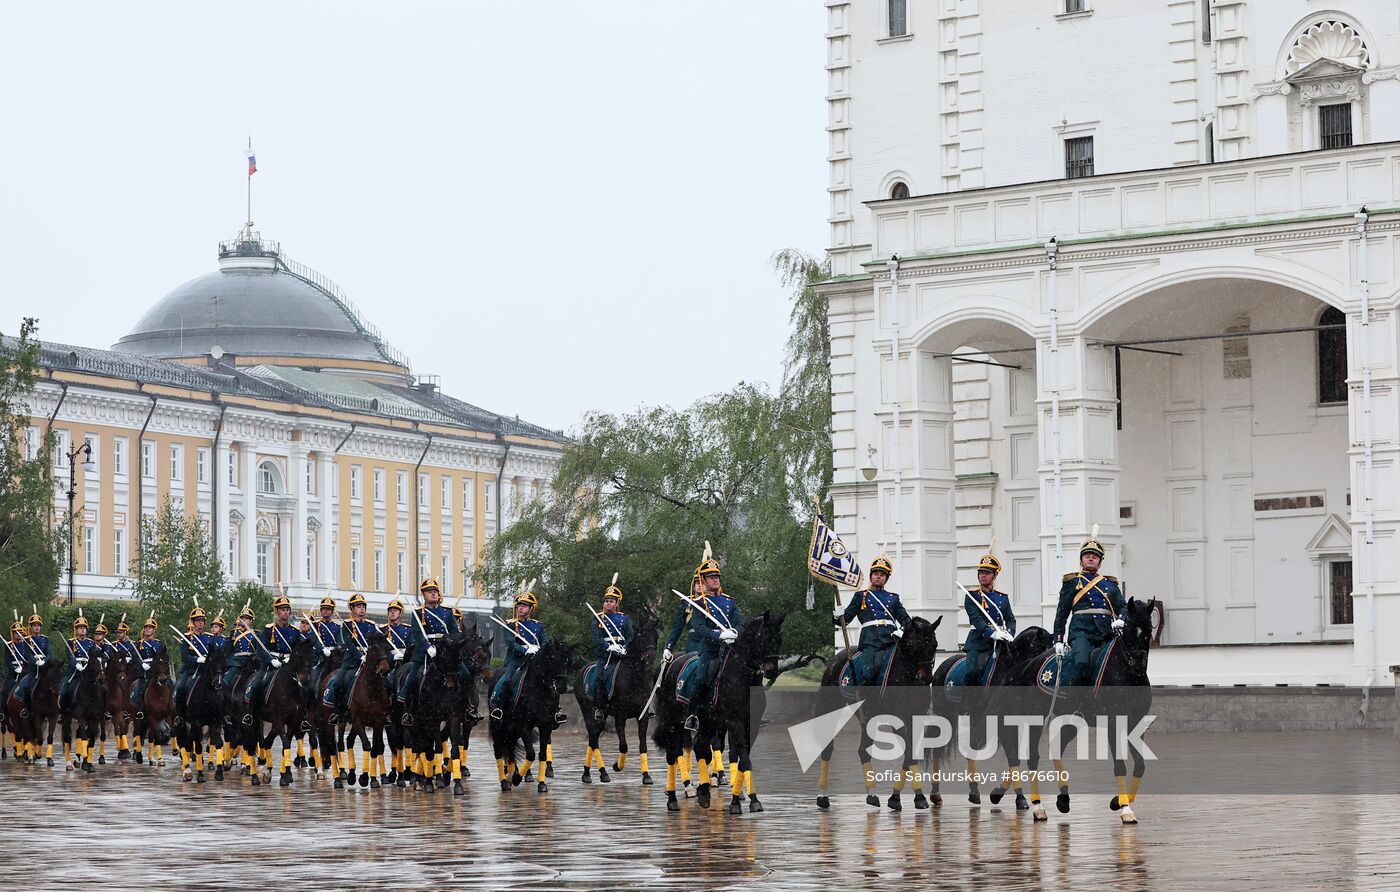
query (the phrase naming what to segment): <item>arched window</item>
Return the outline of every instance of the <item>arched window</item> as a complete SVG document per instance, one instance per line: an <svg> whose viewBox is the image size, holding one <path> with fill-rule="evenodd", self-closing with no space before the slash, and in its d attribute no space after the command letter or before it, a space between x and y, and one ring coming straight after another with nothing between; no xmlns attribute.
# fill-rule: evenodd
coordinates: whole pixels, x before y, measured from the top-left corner
<svg viewBox="0 0 1400 892"><path fill-rule="evenodd" d="M1318 404L1347 402L1347 365L1346 318L1342 311L1334 307L1329 307L1319 316L1317 336Z"/></svg>
<svg viewBox="0 0 1400 892"><path fill-rule="evenodd" d="M264 462L258 467L257 482L257 490L261 493L274 494L278 492L278 474L274 465L269 462Z"/></svg>
<svg viewBox="0 0 1400 892"><path fill-rule="evenodd" d="M890 199L906 199L910 197L909 188L907 184L901 181L896 181L891 188Z"/></svg>

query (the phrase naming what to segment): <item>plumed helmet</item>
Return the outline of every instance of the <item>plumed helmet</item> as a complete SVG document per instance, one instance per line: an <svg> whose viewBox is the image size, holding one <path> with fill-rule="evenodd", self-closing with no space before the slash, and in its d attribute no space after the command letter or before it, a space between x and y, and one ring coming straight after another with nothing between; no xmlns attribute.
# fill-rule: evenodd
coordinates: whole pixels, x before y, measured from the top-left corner
<svg viewBox="0 0 1400 892"><path fill-rule="evenodd" d="M367 603L365 596L360 593L355 593L348 599L348 606L352 607L358 605L366 605Z"/></svg>
<svg viewBox="0 0 1400 892"><path fill-rule="evenodd" d="M872 573L877 570L882 571L888 575L892 575L892 564L887 557L882 555L877 557L872 561L869 569Z"/></svg>
<svg viewBox="0 0 1400 892"><path fill-rule="evenodd" d="M336 602L334 598L330 596L326 596L321 599L318 606L323 609L327 609L336 610Z"/></svg>
<svg viewBox="0 0 1400 892"><path fill-rule="evenodd" d="M191 621L197 619L206 618L206 613L201 607L195 606L190 611L187 618Z"/></svg>
<svg viewBox="0 0 1400 892"><path fill-rule="evenodd" d="M44 621L43 617L36 612L31 614L28 620L28 625L32 625L36 624L43 625Z"/></svg>
<svg viewBox="0 0 1400 892"><path fill-rule="evenodd" d="M388 607L390 609L398 609L402 612L405 608L405 604L400 598L394 598L389 602Z"/></svg>
<svg viewBox="0 0 1400 892"><path fill-rule="evenodd" d="M73 628L76 629L83 626L85 628L89 626L88 620L80 614L73 620Z"/></svg>
<svg viewBox="0 0 1400 892"><path fill-rule="evenodd" d="M291 608L291 602L288 596L284 595L279 595L274 600L273 605L274 609L281 608Z"/></svg>
<svg viewBox="0 0 1400 892"><path fill-rule="evenodd" d="M606 588L603 594L603 599L606 600L612 598L620 602L623 597L622 590L616 585L619 573L614 573L611 582Z"/></svg>
<svg viewBox="0 0 1400 892"><path fill-rule="evenodd" d="M1101 558L1105 556L1105 548L1097 538L1090 538L1084 542L1079 551L1080 556L1087 554L1094 554Z"/></svg>
<svg viewBox="0 0 1400 892"><path fill-rule="evenodd" d="M143 624L143 629L146 628L158 629L159 625L153 616L147 619Z"/></svg>
<svg viewBox="0 0 1400 892"><path fill-rule="evenodd" d="M246 619L251 621L255 619L255 615L249 606L241 609L238 615L240 619Z"/></svg>
<svg viewBox="0 0 1400 892"><path fill-rule="evenodd" d="M226 628L228 624L223 615L218 613L211 622L211 627L215 625Z"/></svg>
<svg viewBox="0 0 1400 892"><path fill-rule="evenodd" d="M983 555L980 559L976 569L980 571L985 570L995 573L1000 573L1002 566L999 560L993 555L989 553Z"/></svg>
<svg viewBox="0 0 1400 892"><path fill-rule="evenodd" d="M530 605L532 609L538 607L538 599L532 592L526 591L518 595L515 600L516 605L523 603Z"/></svg>
<svg viewBox="0 0 1400 892"><path fill-rule="evenodd" d="M107 627L101 622L99 622L94 629L94 633L100 635L106 635L109 631Z"/></svg>
<svg viewBox="0 0 1400 892"><path fill-rule="evenodd" d="M436 577L426 577L421 583L419 589L420 594L425 593L430 590L441 592L441 587Z"/></svg>
<svg viewBox="0 0 1400 892"><path fill-rule="evenodd" d="M10 631L11 633L24 631L24 624L19 620L14 620L10 625Z"/></svg>

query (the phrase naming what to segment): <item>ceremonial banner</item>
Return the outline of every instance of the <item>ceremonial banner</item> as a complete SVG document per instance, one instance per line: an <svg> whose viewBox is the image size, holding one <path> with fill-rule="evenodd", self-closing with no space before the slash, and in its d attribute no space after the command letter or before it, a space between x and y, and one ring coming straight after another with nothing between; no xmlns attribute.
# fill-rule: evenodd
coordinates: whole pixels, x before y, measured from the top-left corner
<svg viewBox="0 0 1400 892"><path fill-rule="evenodd" d="M862 570L841 540L828 526L822 514L818 512L814 519L812 537L809 552L808 565L811 575L826 582L858 588L862 577Z"/></svg>

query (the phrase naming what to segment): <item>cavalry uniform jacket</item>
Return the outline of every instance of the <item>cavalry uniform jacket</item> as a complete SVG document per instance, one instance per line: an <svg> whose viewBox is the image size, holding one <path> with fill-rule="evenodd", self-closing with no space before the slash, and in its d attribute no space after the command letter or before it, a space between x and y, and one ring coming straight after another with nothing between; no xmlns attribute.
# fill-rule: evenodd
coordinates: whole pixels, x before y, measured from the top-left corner
<svg viewBox="0 0 1400 892"><path fill-rule="evenodd" d="M705 613L687 604L685 612L676 619L685 619L684 629L688 637L688 647L693 646L698 652L711 655L720 653L722 648L719 636L723 627L731 627L736 632L742 631L744 623L737 601L726 593L714 594L695 599ZM678 640L681 630L678 625L673 625L667 647L672 648Z"/></svg>
<svg viewBox="0 0 1400 892"><path fill-rule="evenodd" d="M965 608L972 626L966 639L965 650L979 649L981 645L990 644L994 628L988 620L988 616L1014 636L1016 632L1016 621L1009 596L998 591L986 592L975 588L971 593L971 598L965 598ZM972 599L976 599L977 604L971 603Z"/></svg>
<svg viewBox="0 0 1400 892"><path fill-rule="evenodd" d="M309 636L317 646L315 661L317 665L326 659L323 649L327 647L337 647L342 641L342 625L335 620L325 621L318 620L312 623L312 631Z"/></svg>
<svg viewBox="0 0 1400 892"><path fill-rule="evenodd" d="M411 625L408 631L409 639L414 652L405 659L426 663L427 658L426 649L429 644L434 644L454 630L455 620L450 609L440 604L434 607L420 607L415 610L419 618L415 620L410 618Z"/></svg>
<svg viewBox="0 0 1400 892"><path fill-rule="evenodd" d="M598 659L606 659L609 655L608 646L613 643L621 644L624 648L629 647L636 636L636 630L630 618L625 614L619 612L611 614L603 613L601 621L596 621L593 630L593 639Z"/></svg>
<svg viewBox="0 0 1400 892"><path fill-rule="evenodd" d="M149 640L142 639L137 645L138 654L141 661L151 660L160 655L167 655L167 651L163 642L156 637ZM142 678L148 678L154 670L154 665L149 672L143 669Z"/></svg>
<svg viewBox="0 0 1400 892"><path fill-rule="evenodd" d="M392 647L401 651L405 651L411 642L411 629L401 621L396 624L386 624L382 628Z"/></svg>
<svg viewBox="0 0 1400 892"><path fill-rule="evenodd" d="M527 643L542 646L550 640L543 626L538 620L532 619L520 620L512 619L505 622L518 634L509 636L506 641L506 663L511 666L520 665L525 659L525 647Z"/></svg>
<svg viewBox="0 0 1400 892"><path fill-rule="evenodd" d="M357 620L352 618L342 626L341 635L341 646L343 647L342 668L355 668L361 663L368 644L367 635L378 630L377 624L365 619Z"/></svg>
<svg viewBox="0 0 1400 892"><path fill-rule="evenodd" d="M117 655L135 662L139 661L140 657L136 642L128 638L126 641L116 641L113 645Z"/></svg>
<svg viewBox="0 0 1400 892"><path fill-rule="evenodd" d="M236 632L231 642L230 666L240 668L246 665L255 653L255 646L251 638L257 633L251 629Z"/></svg>
<svg viewBox="0 0 1400 892"><path fill-rule="evenodd" d="M96 642L89 638L75 638L69 639L69 644L72 649L75 658L91 658L98 650Z"/></svg>
<svg viewBox="0 0 1400 892"><path fill-rule="evenodd" d="M1100 575L1094 576L1083 570L1064 575L1054 626L1054 638L1064 640L1067 623L1069 636L1083 633L1102 640L1111 634L1111 621L1126 609L1126 602L1115 577Z"/></svg>
<svg viewBox="0 0 1400 892"><path fill-rule="evenodd" d="M7 640L4 658L5 670L4 679L9 680L17 678L24 662L23 655L23 650L28 648L22 640L18 641Z"/></svg>
<svg viewBox="0 0 1400 892"><path fill-rule="evenodd" d="M854 618L858 618L861 624L858 648L862 650L887 648L895 644L892 635L896 628L906 627L912 620L900 600L898 594L881 589L868 589L854 593L843 614L843 619L847 624Z"/></svg>
<svg viewBox="0 0 1400 892"><path fill-rule="evenodd" d="M208 633L193 633L184 636L197 645L197 649L193 649L182 639L179 643L179 652L181 660L180 675L191 673L197 664L197 658L202 655L207 655L211 649L217 646L216 637Z"/></svg>
<svg viewBox="0 0 1400 892"><path fill-rule="evenodd" d="M24 662L28 665L33 666L39 654L47 660L51 659L50 641L47 636L41 634L27 638L23 651Z"/></svg>
<svg viewBox="0 0 1400 892"><path fill-rule="evenodd" d="M270 653L278 655L284 659L291 654L293 646L301 640L302 634L300 630L289 624L284 626L272 623L265 626L262 636L263 642ZM314 641L314 633L310 636Z"/></svg>

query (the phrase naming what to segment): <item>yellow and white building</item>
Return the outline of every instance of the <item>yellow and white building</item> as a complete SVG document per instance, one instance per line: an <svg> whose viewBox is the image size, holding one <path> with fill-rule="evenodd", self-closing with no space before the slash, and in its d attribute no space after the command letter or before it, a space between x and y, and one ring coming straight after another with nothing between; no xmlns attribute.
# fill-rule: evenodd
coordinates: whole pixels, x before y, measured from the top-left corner
<svg viewBox="0 0 1400 892"><path fill-rule="evenodd" d="M358 590L380 611L397 592L414 592L423 576L438 576L450 604L461 594L463 609L489 610L493 601L468 588L483 545L527 500L543 493L555 470L565 441L563 434L489 412L440 392L436 376L412 376L407 357L389 345L332 281L287 257L277 244L247 231L219 247L219 270L181 285L153 306L109 351L44 342L41 379L32 395L26 447L35 451L46 428L55 433L55 515L67 516L69 483L75 484L74 588L78 598L130 596L120 584L132 570L140 517L153 515L166 498L207 522L230 579L251 579L288 593L297 607L312 605L329 592L339 600ZM85 440L91 447L91 467L69 465L68 453Z"/></svg>

